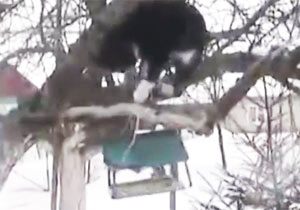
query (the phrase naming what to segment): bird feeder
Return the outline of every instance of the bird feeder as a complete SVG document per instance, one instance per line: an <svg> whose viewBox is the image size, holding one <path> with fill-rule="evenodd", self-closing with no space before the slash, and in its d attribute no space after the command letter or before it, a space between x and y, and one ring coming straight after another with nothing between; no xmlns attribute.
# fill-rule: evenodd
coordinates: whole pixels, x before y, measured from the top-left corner
<svg viewBox="0 0 300 210"><path fill-rule="evenodd" d="M179 179L178 168L178 163L183 162L185 167L190 187L191 185L191 180L189 170L187 165L188 155L185 149L179 132L175 130L165 130L161 131L154 131L147 133L137 134L134 144L132 144L132 139L129 135L121 139L108 141L103 143L103 149L104 161L108 167L108 183L111 193L112 198L117 199L136 196L148 195L165 192L170 192L170 205L172 210L175 210L175 194L177 190L180 190L185 188L183 184ZM121 183L117 183L116 178L116 172L123 169L142 170L143 168L164 169L165 166L169 166L170 170L169 173L163 173L157 176L142 180L131 182Z"/></svg>

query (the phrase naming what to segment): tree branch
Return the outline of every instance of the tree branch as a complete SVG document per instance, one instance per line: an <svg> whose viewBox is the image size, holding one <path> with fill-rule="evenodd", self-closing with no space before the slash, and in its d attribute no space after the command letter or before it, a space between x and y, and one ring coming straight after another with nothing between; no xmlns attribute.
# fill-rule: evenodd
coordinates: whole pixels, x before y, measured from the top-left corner
<svg viewBox="0 0 300 210"><path fill-rule="evenodd" d="M16 57L27 54L44 53L49 52L53 52L53 49L44 47L37 46L35 47L21 48L5 56L0 62L0 66L5 65L7 62L9 60Z"/></svg>
<svg viewBox="0 0 300 210"><path fill-rule="evenodd" d="M153 106L139 104L129 103L122 103L114 105L108 107L100 106L81 107L77 107L71 108L65 112L61 115L64 119L73 120L77 120L82 117L87 118L99 119L104 118L109 118L117 116L135 116L148 122L155 124L163 124L168 127L185 128L189 128L199 133L204 134L209 134L211 129L206 123L211 120L206 119L208 118L212 118L212 114L206 106L198 104L172 105L151 105Z"/></svg>
<svg viewBox="0 0 300 210"><path fill-rule="evenodd" d="M232 108L246 95L248 91L256 82L260 77L278 69L274 69L274 64L280 68L285 68L287 65L278 65L278 57L282 55L282 49L278 49L256 62L251 67L237 83L237 84L228 91L217 103L208 105L206 104L194 104L172 105L149 105L145 104L123 103L116 104L109 106L75 107L68 110L61 115L64 119L74 120L82 118L90 118L95 119L108 118L116 116L137 116L137 117L154 124L163 124L168 127L187 128L194 130L200 134L209 134L213 124L220 120L224 119ZM295 56L298 53L292 52L291 54Z"/></svg>
<svg viewBox="0 0 300 210"><path fill-rule="evenodd" d="M218 39L231 39L232 41L231 43L243 34L248 31L249 31L250 27L254 25L257 21L260 18L264 15L267 10L277 2L280 0L269 0L259 8L247 22L245 25L240 28L232 30L215 33L212 33L212 35Z"/></svg>
<svg viewBox="0 0 300 210"><path fill-rule="evenodd" d="M264 66L264 74L272 76L280 81L285 81L289 78L294 79L300 79L300 72L297 66L300 62L300 46L289 52L285 49L280 48L280 49L270 52L272 59L268 56L261 56L253 54L247 53L237 52L239 53L225 54L217 53L210 57L208 57L200 64L191 77L187 80L181 82L175 89L182 90L191 85L196 84L200 81L208 77L213 76L222 76L225 72L238 73L246 73L253 68L254 64L258 62L259 63L263 60L267 59L268 65Z"/></svg>

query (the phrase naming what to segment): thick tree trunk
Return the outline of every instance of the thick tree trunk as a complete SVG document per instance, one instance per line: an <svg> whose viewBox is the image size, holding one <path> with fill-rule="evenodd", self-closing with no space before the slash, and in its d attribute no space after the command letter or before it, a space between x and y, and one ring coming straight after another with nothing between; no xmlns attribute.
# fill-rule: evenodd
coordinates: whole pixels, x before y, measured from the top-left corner
<svg viewBox="0 0 300 210"><path fill-rule="evenodd" d="M74 134L64 140L60 156L60 165L59 167L60 171L59 176L60 174L60 210L85 210L86 206L85 183L85 172L84 174L85 166L85 159L83 155L80 151L80 146L79 148L80 143L84 138L84 134L81 132L75 132Z"/></svg>

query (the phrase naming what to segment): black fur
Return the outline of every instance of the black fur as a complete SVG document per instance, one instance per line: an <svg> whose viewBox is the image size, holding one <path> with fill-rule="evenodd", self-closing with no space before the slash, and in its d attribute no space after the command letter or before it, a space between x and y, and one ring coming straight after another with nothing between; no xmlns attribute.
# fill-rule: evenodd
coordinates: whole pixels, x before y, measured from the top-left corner
<svg viewBox="0 0 300 210"><path fill-rule="evenodd" d="M145 1L140 3L136 9L119 24L111 29L106 33L102 41L102 45L97 54L92 55L93 60L99 65L114 71L118 71L136 63L136 57L133 48L134 44L138 48L139 54L142 60L147 62L149 68L148 73L147 80L152 81L157 80L164 66L168 63L173 52L193 49L197 49L197 58L192 60L195 64L195 60L199 61L205 44L206 30L204 19L197 9L183 1ZM189 72L183 72L180 69L188 69L174 57L173 62L176 66L180 67L179 77L183 77Z"/></svg>

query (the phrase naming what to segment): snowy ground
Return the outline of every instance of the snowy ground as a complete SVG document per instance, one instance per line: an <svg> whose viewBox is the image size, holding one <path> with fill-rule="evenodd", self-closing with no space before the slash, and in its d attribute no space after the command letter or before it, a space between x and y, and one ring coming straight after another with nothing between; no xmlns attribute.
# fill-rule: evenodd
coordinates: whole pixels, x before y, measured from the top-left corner
<svg viewBox="0 0 300 210"><path fill-rule="evenodd" d="M0 210L45 210L50 209L50 193L43 190L47 188L46 177L46 161L44 155L39 159L35 148L33 147L16 166L11 174L0 195ZM193 198L200 199L205 203L212 197L211 190L198 173L200 173L216 187L218 186L218 178L221 173L221 159L217 135L214 134L208 138L199 137L184 141L189 155L189 164L192 176L193 187L189 189L181 191L177 193L177 210L183 210L194 209L192 202ZM107 209L112 210L129 209L158 210L169 209L169 194L166 193L162 194L116 200L111 200L107 184L106 167L102 162L100 154L93 159L91 171L92 173L92 179L91 183L87 185L87 210ZM243 147L232 140L232 135L225 131L225 150L228 164L228 168L232 171L241 170L244 161L242 157L246 154L253 157L251 150ZM135 175L132 171L118 175L122 178ZM183 180L187 177L182 176Z"/></svg>

